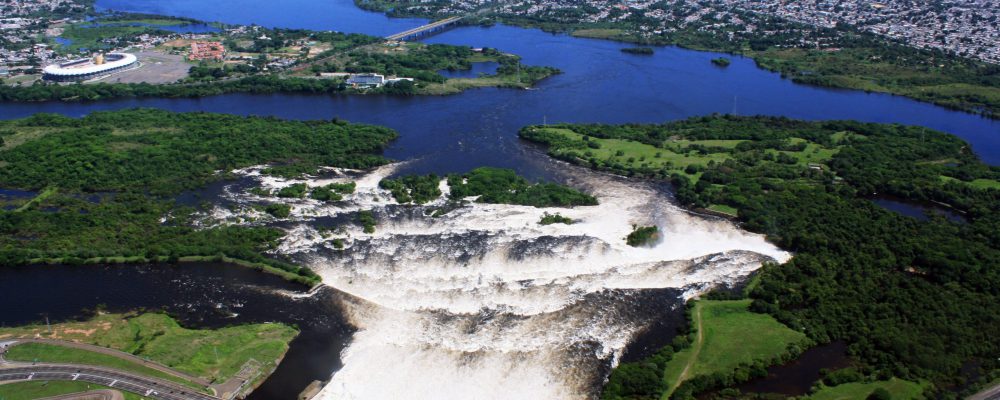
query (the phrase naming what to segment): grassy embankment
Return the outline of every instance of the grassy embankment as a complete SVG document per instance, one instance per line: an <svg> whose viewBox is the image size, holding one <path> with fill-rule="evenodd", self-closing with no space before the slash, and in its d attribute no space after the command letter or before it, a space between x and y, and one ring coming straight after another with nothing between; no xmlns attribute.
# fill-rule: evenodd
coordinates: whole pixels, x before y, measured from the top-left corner
<svg viewBox="0 0 1000 400"><path fill-rule="evenodd" d="M144 376L175 382L195 389L205 391L204 387L185 379L117 357L81 349L65 347L57 345L40 343L25 343L13 347L6 353L5 358L12 361L90 365L111 368Z"/></svg>
<svg viewBox="0 0 1000 400"><path fill-rule="evenodd" d="M926 385L896 378L892 378L889 380L864 383L865 382L857 382L847 383L831 387L824 387L806 398L809 400L844 400L865 399L875 390L880 388L885 390L891 395L891 399L896 400L915 400L924 398L923 393Z"/></svg>
<svg viewBox="0 0 1000 400"><path fill-rule="evenodd" d="M730 372L743 364L749 364L759 360L768 360L783 354L789 345L800 343L805 339L805 335L790 329L769 315L753 313L748 310L751 300L723 301L699 300L694 305L692 316L696 339L689 348L676 353L663 372L663 379L669 389L662 395L665 400L685 380L696 376Z"/></svg>
<svg viewBox="0 0 1000 400"><path fill-rule="evenodd" d="M17 382L4 384L0 384L0 400L31 400L60 395L67 394L106 389L117 390L109 387L77 381L31 381L27 382ZM123 396L125 400L140 400L145 398L129 392L119 391Z"/></svg>
<svg viewBox="0 0 1000 400"><path fill-rule="evenodd" d="M263 365L260 378L266 377L273 370L288 348L288 343L298 334L295 329L287 325L272 323L242 325L209 330L183 328L174 319L164 314L147 313L139 315L103 314L82 322L68 322L51 325L51 332L45 324L11 328L0 328L0 338L12 338L16 337L56 339L79 342L118 350L159 363L186 374L219 383L231 378L251 359ZM117 357L47 344L28 343L12 347L7 356L13 360L91 364L126 370L183 383L188 382L177 377Z"/></svg>

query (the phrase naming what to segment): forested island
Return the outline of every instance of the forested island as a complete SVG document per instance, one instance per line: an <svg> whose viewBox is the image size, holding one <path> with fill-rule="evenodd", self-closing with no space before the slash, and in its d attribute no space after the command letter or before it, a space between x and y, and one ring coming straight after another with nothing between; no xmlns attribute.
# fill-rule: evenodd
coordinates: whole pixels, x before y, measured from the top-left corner
<svg viewBox="0 0 1000 400"><path fill-rule="evenodd" d="M489 167L479 167L465 174L450 174L445 178L450 191L449 196L450 201L460 201L466 198L474 198L478 203L523 205L538 207L564 207L598 205L598 201L594 197L563 185L547 182L532 183L523 177L517 175L515 170ZM442 180L436 174L420 176L411 175L392 179L385 179L380 182L380 187L390 190L394 198L400 203L404 204L408 203L423 204L436 199L442 195L439 185ZM551 221L566 223L565 220L555 219Z"/></svg>
<svg viewBox="0 0 1000 400"><path fill-rule="evenodd" d="M176 201L178 194L199 190L209 183L227 179L233 169L265 164L273 165L266 173L289 175L315 172L321 167L369 168L389 162L379 154L384 146L398 135L387 128L336 121L296 121L202 113L176 113L145 109L94 113L78 119L42 113L25 119L0 122L0 137L4 142L0 155L0 187L5 189L0 221L0 263L6 265L45 263L174 262L208 260L234 262L278 274L312 286L320 280L312 271L261 253L274 246L284 232L274 228L253 226L193 227L195 216L212 205Z"/></svg>
<svg viewBox="0 0 1000 400"><path fill-rule="evenodd" d="M524 139L548 145L550 156L592 168L642 178L669 180L676 189L676 199L685 206L726 215L796 255L786 264L765 266L749 292L749 312L769 314L793 331L803 332L813 343L846 342L860 379L883 381L892 377L924 383L926 394L948 398L963 394L1000 376L1000 365L995 356L1000 344L996 306L1000 300L1000 245L1000 218L993 210L1000 208L1000 169L980 162L969 145L955 136L920 127L841 121L808 122L776 117L746 117L713 115L658 125L558 125L525 127L520 134ZM763 359L668 385L661 374L673 351L685 348L686 339L652 359L620 367L613 376L604 398L658 398L668 392L671 398L686 399L703 392L731 386L763 372ZM885 195L961 215L961 220L949 220L934 211L917 219L879 207L872 199ZM726 397L754 397L728 390Z"/></svg>

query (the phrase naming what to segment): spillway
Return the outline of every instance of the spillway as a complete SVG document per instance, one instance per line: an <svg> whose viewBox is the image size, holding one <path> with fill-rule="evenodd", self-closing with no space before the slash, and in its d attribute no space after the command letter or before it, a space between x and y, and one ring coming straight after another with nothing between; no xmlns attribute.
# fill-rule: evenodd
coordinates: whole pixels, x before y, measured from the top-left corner
<svg viewBox="0 0 1000 400"><path fill-rule="evenodd" d="M669 195L655 185L569 167L572 184L596 196L600 205L565 209L471 203L434 217L432 211L445 205L445 197L424 206L399 206L377 183L400 167L396 164L369 171L334 171L324 179L288 180L261 175L259 167L235 171L257 185L274 190L300 181L315 186L355 180L358 189L339 203L324 203L309 199L293 199L291 216L278 222L250 205L279 199L254 196L241 187L228 188L224 195L234 204L207 215L203 223L272 224L289 232L275 251L313 268L329 286L346 293L340 307L358 329L342 356L344 367L331 377L318 399L584 399L597 397L603 379L635 338L682 305L683 301L715 287L740 281L767 262L785 262L791 255L766 242L762 236L744 232L729 222L689 214L672 203ZM655 225L661 229L660 241L651 247L629 247L624 240L634 225ZM366 234L352 219L358 210L372 210L378 222L375 234ZM578 221L573 224L538 224L544 213L558 213ZM334 244L334 239L343 239L343 249Z"/></svg>

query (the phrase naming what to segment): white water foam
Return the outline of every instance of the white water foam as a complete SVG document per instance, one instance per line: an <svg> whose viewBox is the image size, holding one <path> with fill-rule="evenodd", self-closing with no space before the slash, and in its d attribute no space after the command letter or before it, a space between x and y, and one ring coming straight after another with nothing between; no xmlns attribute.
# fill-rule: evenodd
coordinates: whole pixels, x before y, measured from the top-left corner
<svg viewBox="0 0 1000 400"><path fill-rule="evenodd" d="M335 205L307 199L294 200L290 221L294 224L277 250L305 262L323 278L324 283L355 297L342 307L359 330L342 356L344 364L318 396L322 399L573 399L595 397L595 386L629 343L671 305L650 306L658 289L675 289L685 300L718 285L742 279L768 261L786 261L790 255L766 242L762 236L741 231L729 222L692 216L672 204L665 195L649 185L575 169L581 184L600 200L600 206L553 209L506 205L473 204L455 209L440 217L429 217L430 209L444 204L444 197L425 207L398 207L377 183L395 170L390 165L356 177L357 191ZM365 234L354 224L344 224L335 235L321 233L313 224L319 217L333 217L371 208L379 221L375 234ZM661 239L655 246L639 248L627 246L624 239L635 225L654 225L661 229ZM301 181L313 186L349 180L348 175L326 180L285 180L244 172L272 190ZM545 212L562 214L579 222L572 224L539 225ZM245 206L242 219L225 213L226 220L268 222ZM334 238L347 240L344 250L335 250ZM233 201L240 201L242 194L231 193Z"/></svg>

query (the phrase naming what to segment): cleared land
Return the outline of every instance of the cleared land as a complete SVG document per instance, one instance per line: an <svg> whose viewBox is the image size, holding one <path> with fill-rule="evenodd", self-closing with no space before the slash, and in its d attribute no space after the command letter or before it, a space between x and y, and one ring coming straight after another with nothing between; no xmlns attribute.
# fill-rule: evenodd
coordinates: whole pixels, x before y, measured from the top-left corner
<svg viewBox="0 0 1000 400"><path fill-rule="evenodd" d="M695 341L692 346L675 354L664 370L663 379L669 389L662 398L667 399L672 391L684 380L698 375L732 371L742 363L750 363L756 360L766 360L784 353L789 345L801 342L805 339L805 335L790 329L769 315L753 313L748 310L751 300L725 301L698 300L692 312L693 322L698 332Z"/></svg>
<svg viewBox="0 0 1000 400"><path fill-rule="evenodd" d="M115 390L104 386L75 381L33 381L29 382L19 382L4 384L0 385L0 399L7 400L31 400L59 395L76 393L94 390L107 389ZM143 397L127 392L118 391L123 395L125 400L138 400L143 399Z"/></svg>
<svg viewBox="0 0 1000 400"><path fill-rule="evenodd" d="M881 387L890 393L893 400L908 400L923 399L922 393L924 389L923 385L917 383L896 378L891 378L890 380L867 383L853 382L831 387L827 387L808 397L811 400L845 400L864 399L876 389Z"/></svg>
<svg viewBox="0 0 1000 400"><path fill-rule="evenodd" d="M276 362L287 351L288 343L298 334L295 329L286 325L269 323L228 327L215 330L194 330L181 327L175 320L164 314L146 314L135 316L115 314L105 314L83 322L69 322L52 325L52 333L48 333L44 325L0 329L0 338L35 337L76 341L119 350L160 363L176 370L217 382L225 381L237 373L243 365L252 359L264 364L266 373L276 366ZM39 361L92 363L80 361L77 357L92 357L74 352L66 352L56 346L48 346L44 349L34 344L22 344L11 349L9 357L30 361L37 357ZM102 363L97 365L114 366Z"/></svg>
<svg viewBox="0 0 1000 400"><path fill-rule="evenodd" d="M113 75L99 81L106 83L141 83L160 84L173 83L187 77L191 64L187 63L182 55L175 55L158 52L140 52L135 54L142 65L138 68Z"/></svg>

